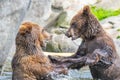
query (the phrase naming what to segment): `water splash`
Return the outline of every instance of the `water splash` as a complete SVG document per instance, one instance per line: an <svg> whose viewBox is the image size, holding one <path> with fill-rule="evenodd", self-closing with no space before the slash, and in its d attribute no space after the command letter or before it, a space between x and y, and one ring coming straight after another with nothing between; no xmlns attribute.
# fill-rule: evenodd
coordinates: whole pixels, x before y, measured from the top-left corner
<svg viewBox="0 0 120 80"><path fill-rule="evenodd" d="M72 70L72 69L68 71L68 75L60 74L53 74L52 76L53 80L92 80L92 77L89 70L88 69L84 70L83 69L79 70Z"/></svg>

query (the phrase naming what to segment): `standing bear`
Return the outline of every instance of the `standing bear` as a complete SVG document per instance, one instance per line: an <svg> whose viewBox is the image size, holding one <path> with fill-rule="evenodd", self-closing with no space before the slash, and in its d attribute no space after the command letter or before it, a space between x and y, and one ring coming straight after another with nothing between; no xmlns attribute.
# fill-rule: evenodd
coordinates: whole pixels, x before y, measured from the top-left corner
<svg viewBox="0 0 120 80"><path fill-rule="evenodd" d="M71 67L69 64L69 68L72 68L79 69L84 66L87 65L89 65L90 70L94 80L98 79L103 80L120 80L120 58L116 51L116 49L114 43L112 39L105 31L102 27L99 22L96 18L92 13L89 6L84 6L83 9L78 12L72 19L70 24L70 28L68 30L66 34L66 36L71 37L73 41L74 40L80 38L82 38L82 42L79 47L77 51L73 56L61 58L57 58L55 57L49 56L50 59L56 61L54 62L64 63L68 63L66 64L72 63Z"/></svg>
<svg viewBox="0 0 120 80"><path fill-rule="evenodd" d="M58 65L58 66L55 65L51 63L48 57L43 54L42 49L41 47L44 46L44 40L48 39L50 38L50 34L45 31L45 29L34 23L30 22L27 22L23 23L20 27L19 31L16 37L16 51L14 56L12 60L12 69L13 71L12 80L52 80L51 76L51 72L54 72L59 74L61 73L65 74L67 73L67 69L63 67Z"/></svg>

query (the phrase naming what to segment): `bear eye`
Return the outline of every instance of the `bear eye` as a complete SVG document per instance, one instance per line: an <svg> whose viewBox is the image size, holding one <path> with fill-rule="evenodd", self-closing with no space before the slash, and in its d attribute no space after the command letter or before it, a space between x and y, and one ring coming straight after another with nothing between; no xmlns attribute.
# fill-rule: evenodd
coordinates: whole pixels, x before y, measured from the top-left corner
<svg viewBox="0 0 120 80"><path fill-rule="evenodd" d="M26 33L30 33L30 31L28 30L26 30Z"/></svg>

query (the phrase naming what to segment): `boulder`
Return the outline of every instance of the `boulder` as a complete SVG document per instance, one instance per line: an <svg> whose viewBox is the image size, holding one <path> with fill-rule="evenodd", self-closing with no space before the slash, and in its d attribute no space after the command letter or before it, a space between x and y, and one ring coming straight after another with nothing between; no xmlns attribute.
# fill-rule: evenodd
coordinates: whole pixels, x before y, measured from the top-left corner
<svg viewBox="0 0 120 80"><path fill-rule="evenodd" d="M31 0L31 4L29 10L28 10L24 19L24 21L31 21L39 24L44 27L47 23L46 22L46 21L49 17L51 14L51 0Z"/></svg>
<svg viewBox="0 0 120 80"><path fill-rule="evenodd" d="M18 31L20 25L22 21L30 21L35 22L39 24L43 25L45 21L49 16L51 11L51 0L1 0L0 3L0 65L1 67L4 63L8 54L11 53L9 54L15 53L15 37Z"/></svg>
<svg viewBox="0 0 120 80"><path fill-rule="evenodd" d="M81 39L80 39L73 41L72 42L71 38L67 38L64 34L58 34L60 35L54 34L53 33L53 37L52 40L48 42L46 47L46 51L51 52L71 52L75 53L77 50L77 49L79 46L81 42Z"/></svg>
<svg viewBox="0 0 120 80"><path fill-rule="evenodd" d="M120 0L98 0L98 1L95 5L99 7L101 7L105 9L114 9L115 10L120 9Z"/></svg>
<svg viewBox="0 0 120 80"><path fill-rule="evenodd" d="M120 15L116 16L113 16L105 19L101 21L100 21L104 29L109 33L112 38L118 38L116 37L120 36L120 30L119 32L120 28Z"/></svg>
<svg viewBox="0 0 120 80"><path fill-rule="evenodd" d="M4 62L7 56L8 55L11 48L15 40L15 36L18 30L19 26L21 23L21 22L23 19L27 10L28 10L30 2L30 0L1 0L0 3L0 66L3 65Z"/></svg>

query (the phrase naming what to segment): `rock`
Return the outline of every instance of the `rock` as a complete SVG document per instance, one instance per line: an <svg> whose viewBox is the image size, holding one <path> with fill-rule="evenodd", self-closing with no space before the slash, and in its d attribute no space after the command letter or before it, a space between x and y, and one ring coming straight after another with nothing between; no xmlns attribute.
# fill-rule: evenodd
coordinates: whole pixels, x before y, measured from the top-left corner
<svg viewBox="0 0 120 80"><path fill-rule="evenodd" d="M52 8L60 10L63 9L62 3L64 3L62 1L64 0L52 0Z"/></svg>
<svg viewBox="0 0 120 80"><path fill-rule="evenodd" d="M52 32L50 31L54 31L52 29L63 27L61 28L68 28L68 24L69 25L67 21L66 20L67 13L64 11L56 11L58 12L54 11L53 11L48 19L47 21L46 19L46 23L45 27L48 31Z"/></svg>
<svg viewBox="0 0 120 80"><path fill-rule="evenodd" d="M81 6L89 4L93 4L97 2L97 0L91 0L93 1L86 0L82 1L84 0L52 0L52 6L57 9L61 8L64 9L70 8L70 7L75 10L76 9L80 9L80 5Z"/></svg>
<svg viewBox="0 0 120 80"><path fill-rule="evenodd" d="M120 30L119 32L120 26L120 15L116 16L113 16L105 19L101 21L100 21L104 29L109 33L112 38L118 38L116 37L120 35Z"/></svg>
<svg viewBox="0 0 120 80"><path fill-rule="evenodd" d="M51 41L48 43L47 44L46 51L51 52L62 52L59 46L60 46L57 42Z"/></svg>
<svg viewBox="0 0 120 80"><path fill-rule="evenodd" d="M120 9L120 0L99 0L95 5L99 7L101 7L105 9L114 9L115 10Z"/></svg>
<svg viewBox="0 0 120 80"><path fill-rule="evenodd" d="M67 29L63 27L61 28L55 28L51 30L51 33L55 34L59 34L57 35L61 34L65 34L67 30Z"/></svg>
<svg viewBox="0 0 120 80"><path fill-rule="evenodd" d="M120 40L118 39L114 39L115 44L117 52L119 55L120 57Z"/></svg>
<svg viewBox="0 0 120 80"><path fill-rule="evenodd" d="M0 3L0 12L1 10L0 15L0 66L3 65L4 62L7 56L8 55L11 48L15 40L15 36L18 30L19 26L21 23L21 22L23 19L26 12L29 7L30 0L1 0Z"/></svg>
<svg viewBox="0 0 120 80"><path fill-rule="evenodd" d="M50 30L57 27L55 26L58 19L58 17L62 12L63 11L59 11L55 12L57 11L52 11L51 15L50 16L46 21L45 27L48 31L52 31Z"/></svg>
<svg viewBox="0 0 120 80"><path fill-rule="evenodd" d="M39 24L44 27L46 23L46 21L49 17L51 14L51 0L32 0L31 3L30 8L26 14L24 21L32 21Z"/></svg>
<svg viewBox="0 0 120 80"><path fill-rule="evenodd" d="M113 25L109 23L105 23L101 25L105 28L103 29L112 29L113 27Z"/></svg>
<svg viewBox="0 0 120 80"><path fill-rule="evenodd" d="M58 27L56 26L61 26L66 27L63 25L68 25L67 21L66 23L66 19L67 13L64 11L59 14L61 15L59 15L57 20L56 21L55 26Z"/></svg>
<svg viewBox="0 0 120 80"><path fill-rule="evenodd" d="M117 24L120 24L120 15L116 16L112 16L105 19L101 21L100 20L101 24L108 23L114 25L114 27L118 27L119 25Z"/></svg>
<svg viewBox="0 0 120 80"><path fill-rule="evenodd" d="M0 3L0 12L1 10L0 15L0 66L2 66L4 62L5 61L8 54L12 52L13 54L15 51L15 47L14 45L15 41L15 37L18 31L19 26L23 20L24 17L24 21L30 21L35 22L41 25L45 24L46 21L45 20L50 16L51 10L51 0L1 0ZM25 15L26 13L26 17Z"/></svg>
<svg viewBox="0 0 120 80"><path fill-rule="evenodd" d="M54 34L53 35L53 36L52 40L47 43L46 51L51 52L74 52L75 53L76 52L78 47L81 42L81 40L80 39L73 41L69 38L68 38L63 34L58 35Z"/></svg>

